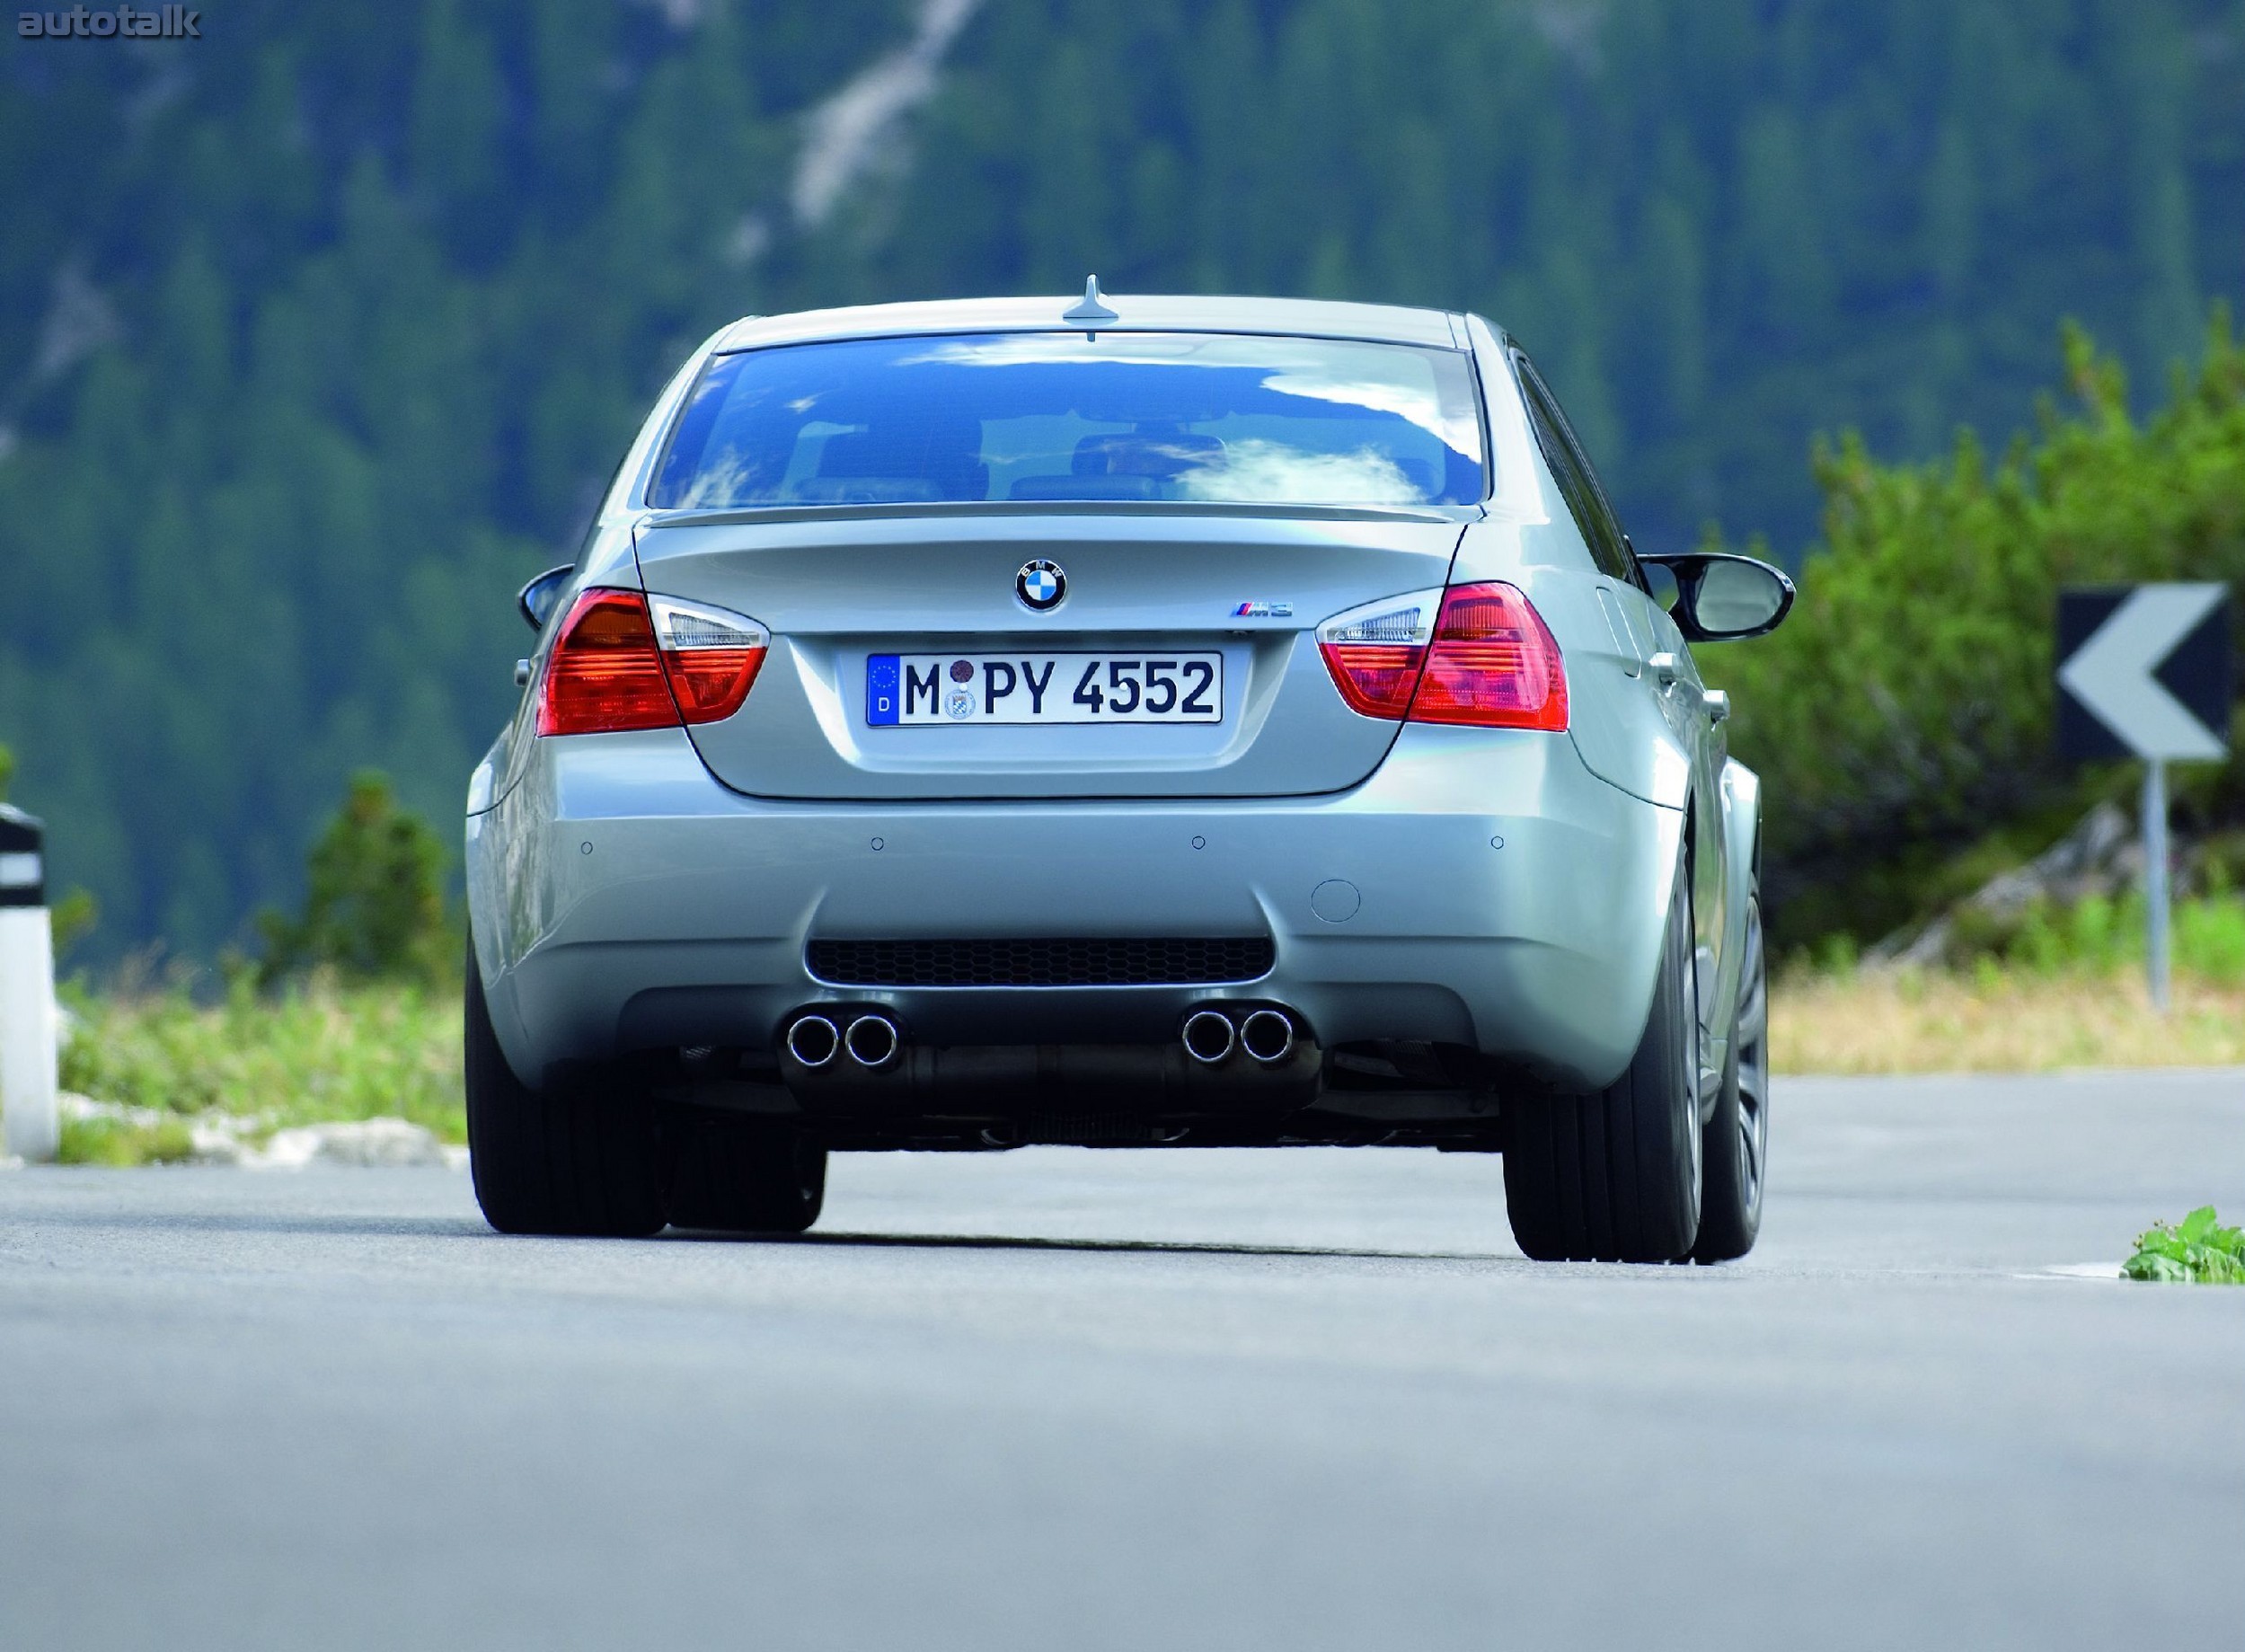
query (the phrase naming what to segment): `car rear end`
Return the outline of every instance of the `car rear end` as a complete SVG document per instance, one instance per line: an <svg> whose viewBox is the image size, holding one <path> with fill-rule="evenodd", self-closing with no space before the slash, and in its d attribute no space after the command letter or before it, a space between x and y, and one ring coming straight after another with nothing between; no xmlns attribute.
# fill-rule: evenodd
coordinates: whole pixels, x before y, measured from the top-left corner
<svg viewBox="0 0 2245 1652"><path fill-rule="evenodd" d="M1137 300L1117 324L1070 329L1030 306L973 306L745 324L713 341L656 411L544 633L521 713L478 774L469 825L471 902L482 983L507 1064L535 1089L595 1073L670 1101L807 1120L834 1146L999 1146L1019 1142L1423 1141L1490 1145L1498 1092L1512 1076L1603 1084L1626 1064L1644 1020L1682 812L1592 769L1575 734L1620 643L1591 594L1594 574L1535 463L1499 358L1459 318L1425 312Z"/></svg>

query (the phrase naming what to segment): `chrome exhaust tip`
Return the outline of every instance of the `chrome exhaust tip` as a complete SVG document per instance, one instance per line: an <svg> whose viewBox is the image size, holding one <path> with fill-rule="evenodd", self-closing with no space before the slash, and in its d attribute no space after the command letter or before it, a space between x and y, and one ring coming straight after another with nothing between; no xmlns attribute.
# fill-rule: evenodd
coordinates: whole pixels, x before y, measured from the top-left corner
<svg viewBox="0 0 2245 1652"><path fill-rule="evenodd" d="M896 1023L885 1015L870 1013L859 1017L851 1023L844 1040L847 1053L854 1062L866 1068L876 1070L885 1066L896 1057L901 1047L901 1034Z"/></svg>
<svg viewBox="0 0 2245 1652"><path fill-rule="evenodd" d="M1185 1021L1182 1031L1182 1041L1187 1053L1196 1061L1206 1065L1215 1065L1226 1059L1233 1048L1235 1035L1231 1019L1212 1008L1195 1011Z"/></svg>
<svg viewBox="0 0 2245 1652"><path fill-rule="evenodd" d="M1290 1017L1280 1011L1267 1008L1255 1010L1243 1019L1239 1034L1242 1047L1257 1062L1269 1065L1283 1061L1292 1053L1295 1040L1295 1029Z"/></svg>
<svg viewBox="0 0 2245 1652"><path fill-rule="evenodd" d="M835 1022L824 1015L810 1013L798 1017L788 1028L784 1040L788 1054L803 1068L816 1070L833 1062L842 1047L842 1036Z"/></svg>

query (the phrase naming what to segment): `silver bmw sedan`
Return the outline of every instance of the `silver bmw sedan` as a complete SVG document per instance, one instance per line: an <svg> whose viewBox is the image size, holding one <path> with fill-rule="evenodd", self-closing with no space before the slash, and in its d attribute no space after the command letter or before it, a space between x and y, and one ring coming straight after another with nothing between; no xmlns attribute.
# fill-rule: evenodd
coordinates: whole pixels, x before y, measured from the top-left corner
<svg viewBox="0 0 2245 1652"><path fill-rule="evenodd" d="M623 458L576 561L530 583L521 606L540 634L517 711L470 782L466 1097L475 1190L489 1221L507 1232L800 1232L818 1217L830 1151L1086 1146L1360 1144L1501 1153L1512 1230L1529 1256L1654 1261L1736 1258L1754 1241L1765 1170L1767 1088L1756 777L1726 755L1724 694L1703 687L1689 644L1767 632L1793 599L1783 574L1744 557L1635 552L1556 400L1518 346L1476 315L1328 302L1100 296L985 300L750 317L721 330L680 367Z"/></svg>

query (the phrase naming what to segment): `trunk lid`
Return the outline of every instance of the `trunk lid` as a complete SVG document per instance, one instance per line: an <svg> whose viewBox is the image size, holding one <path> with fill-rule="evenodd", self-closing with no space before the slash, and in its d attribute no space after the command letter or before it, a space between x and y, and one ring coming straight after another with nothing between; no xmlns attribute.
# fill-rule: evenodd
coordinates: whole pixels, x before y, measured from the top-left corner
<svg viewBox="0 0 2245 1652"><path fill-rule="evenodd" d="M649 592L729 608L770 628L772 650L741 711L688 732L720 782L746 794L784 799L1081 798L1285 795L1339 791L1364 780L1386 755L1400 725L1350 711L1329 676L1313 634L1323 618L1371 600L1444 584L1470 508L1199 508L773 510L650 517L637 537L641 572ZM1221 657L1220 722L1003 724L976 720L880 727L868 720L868 659L920 655L967 661L1041 656L1131 661L1187 654ZM1066 594L1050 612L1036 613L1016 594L1017 574L1034 561L1058 565ZM1065 661L1049 685L1057 698L1075 667Z"/></svg>

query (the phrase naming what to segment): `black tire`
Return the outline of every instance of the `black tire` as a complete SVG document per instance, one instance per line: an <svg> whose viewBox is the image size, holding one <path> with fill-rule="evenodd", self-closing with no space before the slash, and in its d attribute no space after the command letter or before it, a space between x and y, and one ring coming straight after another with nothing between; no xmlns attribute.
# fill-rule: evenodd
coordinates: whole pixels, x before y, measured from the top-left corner
<svg viewBox="0 0 2245 1652"><path fill-rule="evenodd" d="M706 1113L679 1115L675 1121L673 1156L666 1204L669 1220L677 1226L738 1232L799 1233L812 1226L822 1207L828 1154L826 1148L789 1121Z"/></svg>
<svg viewBox="0 0 2245 1652"><path fill-rule="evenodd" d="M580 1090L543 1094L526 1086L510 1068L493 1031L472 942L464 975L464 1038L466 1115L474 1192L489 1224L502 1233L640 1237L658 1232L665 1224L657 1112L651 1100Z"/></svg>
<svg viewBox="0 0 2245 1652"><path fill-rule="evenodd" d="M1704 1187L1699 1233L1692 1254L1701 1263L1728 1261L1746 1255L1756 1240L1763 1205L1769 1128L1768 1009L1765 956L1757 892L1749 897L1739 1001L1721 1092L1705 1130Z"/></svg>
<svg viewBox="0 0 2245 1652"><path fill-rule="evenodd" d="M1667 914L1661 964L1645 1029L1630 1065L1614 1083L1594 1096L1534 1093L1508 1098L1504 1169L1508 1215L1516 1241L1528 1256L1538 1260L1597 1260L1666 1264L1691 1252L1699 1226L1701 1172L1698 1086L1700 1057L1693 938L1688 881L1680 870Z"/></svg>

